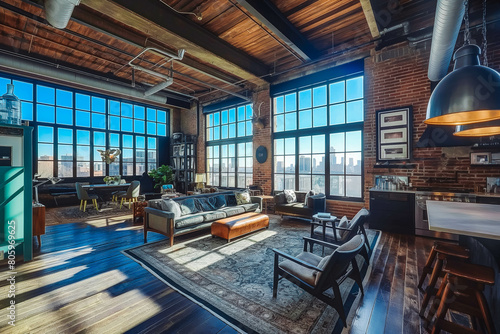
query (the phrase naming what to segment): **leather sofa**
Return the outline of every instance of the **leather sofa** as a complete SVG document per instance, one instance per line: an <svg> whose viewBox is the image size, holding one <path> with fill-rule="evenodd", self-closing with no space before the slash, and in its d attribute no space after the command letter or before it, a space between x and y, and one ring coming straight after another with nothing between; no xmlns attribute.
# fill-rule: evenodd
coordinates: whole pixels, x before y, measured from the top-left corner
<svg viewBox="0 0 500 334"><path fill-rule="evenodd" d="M196 195L176 198L170 200L166 199L155 199L148 201L148 205L144 210L144 242L147 242L147 232L150 231L163 234L169 237L171 247L174 242L174 237L180 235L207 228L216 220L238 215L247 212L261 212L262 208L262 198L250 196L250 203L244 204L237 204L235 192L231 191L222 192ZM168 201L176 201L181 207L181 212L174 212L178 209L172 209L172 203Z"/></svg>
<svg viewBox="0 0 500 334"><path fill-rule="evenodd" d="M285 195L283 192L276 193L274 197L275 207L275 214L279 214L283 219L283 216L289 216L303 218L311 220L313 215L319 212L325 212L326 208L326 196L323 194L314 195L308 197L308 204L305 203L305 199L307 192L294 191L297 199L296 202L291 203L287 203Z"/></svg>

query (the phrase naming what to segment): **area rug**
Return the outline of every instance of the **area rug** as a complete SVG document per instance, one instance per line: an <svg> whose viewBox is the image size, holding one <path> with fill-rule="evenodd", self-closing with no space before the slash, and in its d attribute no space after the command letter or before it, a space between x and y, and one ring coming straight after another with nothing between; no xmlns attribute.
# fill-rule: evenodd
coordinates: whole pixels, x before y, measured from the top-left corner
<svg viewBox="0 0 500 334"><path fill-rule="evenodd" d="M104 206L99 203L99 210L96 210L92 205L88 205L85 212L81 211L78 206L59 207L46 209L46 225L55 225L67 223L87 221L93 219L106 219L115 218L123 220L132 219L132 209L128 209L128 205L124 205L120 210L119 203L110 203Z"/></svg>
<svg viewBox="0 0 500 334"><path fill-rule="evenodd" d="M273 247L292 255L300 253L303 247L303 236L309 235L309 227L307 223L290 220L282 221L276 215L270 221L270 228L236 239L230 243L220 238L213 238L209 235L198 236L190 239L177 240L173 247L169 247L166 240L144 245L124 251L125 254L135 260L161 280L211 312L239 331L251 333L340 333L343 328L342 321L338 321L338 314L334 309L310 295L287 280L280 280L277 299L272 298L273 265L274 259ZM358 294L358 286L348 278L341 286L342 298L347 315L351 309L351 318L355 310L354 303ZM371 270L362 257L356 256L363 276L367 276ZM368 237L374 249L381 232L368 230ZM323 248L316 246L315 253L321 254Z"/></svg>

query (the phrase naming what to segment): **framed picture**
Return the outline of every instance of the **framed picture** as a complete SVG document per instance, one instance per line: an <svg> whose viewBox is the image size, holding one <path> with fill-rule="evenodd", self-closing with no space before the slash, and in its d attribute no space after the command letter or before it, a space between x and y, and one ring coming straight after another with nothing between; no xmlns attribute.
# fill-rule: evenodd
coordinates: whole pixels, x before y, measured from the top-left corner
<svg viewBox="0 0 500 334"><path fill-rule="evenodd" d="M408 149L407 144L396 144L394 145L382 145L381 148L381 159L384 160L403 160L408 159Z"/></svg>
<svg viewBox="0 0 500 334"><path fill-rule="evenodd" d="M377 161L404 160L409 160L411 157L411 150L412 126L411 122L412 118L412 107L410 106L386 110L380 110L376 112L376 119L377 131L376 135L377 143Z"/></svg>
<svg viewBox="0 0 500 334"><path fill-rule="evenodd" d="M474 152L472 153L471 154L471 165L476 165L491 164L491 153L489 152Z"/></svg>
<svg viewBox="0 0 500 334"><path fill-rule="evenodd" d="M500 194L500 177L487 177L487 187L486 189L487 193L498 194Z"/></svg>

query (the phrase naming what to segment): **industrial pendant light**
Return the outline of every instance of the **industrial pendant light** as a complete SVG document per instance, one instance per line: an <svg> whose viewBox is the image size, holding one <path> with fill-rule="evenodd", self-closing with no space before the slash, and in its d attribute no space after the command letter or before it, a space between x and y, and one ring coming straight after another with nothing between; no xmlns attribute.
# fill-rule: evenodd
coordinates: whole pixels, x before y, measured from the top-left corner
<svg viewBox="0 0 500 334"><path fill-rule="evenodd" d="M479 56L482 50L476 45L471 45L468 24L468 10L466 1L465 22L466 26L465 33L465 44L455 52L453 59L455 63L453 71L446 76L436 87L432 94L428 104L426 120L423 122L430 125L463 125L490 121L500 119L500 73L488 67L480 65ZM487 25L483 14L483 28Z"/></svg>
<svg viewBox="0 0 500 334"><path fill-rule="evenodd" d="M476 123L468 125L460 125L456 127L456 131L454 133L455 136L464 137L484 137L498 135L500 134L500 120L495 120L487 122L481 123ZM487 67L488 65L487 51L486 24L486 0L483 0L483 27L482 25L483 43L482 47L483 49L483 65ZM499 93L494 91L499 89L500 86L491 86L489 90L494 94L498 95Z"/></svg>

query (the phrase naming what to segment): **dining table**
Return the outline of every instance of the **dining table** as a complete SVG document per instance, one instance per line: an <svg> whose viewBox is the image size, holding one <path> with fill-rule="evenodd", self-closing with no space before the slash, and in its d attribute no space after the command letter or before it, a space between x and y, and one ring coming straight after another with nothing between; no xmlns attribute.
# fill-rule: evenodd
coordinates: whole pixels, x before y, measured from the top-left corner
<svg viewBox="0 0 500 334"><path fill-rule="evenodd" d="M116 184L107 184L103 183L105 184L90 184L81 186L86 190L89 191L93 191L101 200L101 202L105 205L109 204L111 198L110 194L114 191L125 190L130 186L130 183Z"/></svg>

